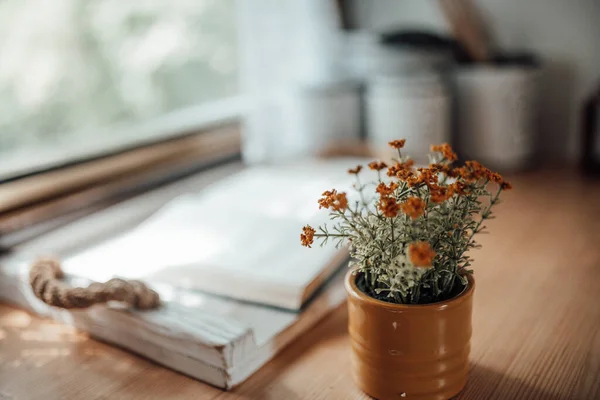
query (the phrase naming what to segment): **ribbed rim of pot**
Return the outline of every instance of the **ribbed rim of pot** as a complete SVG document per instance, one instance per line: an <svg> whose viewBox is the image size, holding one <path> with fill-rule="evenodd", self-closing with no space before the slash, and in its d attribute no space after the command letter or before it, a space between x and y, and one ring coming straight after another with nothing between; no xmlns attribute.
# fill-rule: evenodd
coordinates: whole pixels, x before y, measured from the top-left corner
<svg viewBox="0 0 600 400"><path fill-rule="evenodd" d="M458 295L450 299L438 302L425 304L399 304L382 301L369 296L358 288L356 284L356 269L348 271L345 278L345 286L349 295L363 302L369 303L375 306L393 310L399 310L408 311L412 310L429 311L439 311L460 305L472 295L475 287L475 282L471 274L467 275L468 283L466 288Z"/></svg>

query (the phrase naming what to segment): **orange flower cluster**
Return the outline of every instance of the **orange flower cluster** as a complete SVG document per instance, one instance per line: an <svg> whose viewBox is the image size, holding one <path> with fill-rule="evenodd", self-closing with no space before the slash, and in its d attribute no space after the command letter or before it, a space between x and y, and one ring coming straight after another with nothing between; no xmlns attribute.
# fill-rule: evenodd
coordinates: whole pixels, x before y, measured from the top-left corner
<svg viewBox="0 0 600 400"><path fill-rule="evenodd" d="M430 164L429 168L436 173L442 173L446 175L451 178L457 178L461 176L461 170L464 169L463 167L459 168L454 168L449 165L437 164Z"/></svg>
<svg viewBox="0 0 600 400"><path fill-rule="evenodd" d="M334 189L330 191L326 191L322 194L322 198L318 200L319 209L324 208L328 209L331 208L336 211L341 211L345 210L348 206L348 201L345 192L339 193Z"/></svg>
<svg viewBox="0 0 600 400"><path fill-rule="evenodd" d="M414 187L418 185L420 182L418 176L411 172L404 173L398 174L398 178L406 182L410 187Z"/></svg>
<svg viewBox="0 0 600 400"><path fill-rule="evenodd" d="M395 198L386 196L381 196L379 203L379 208L382 212L385 217L389 218L393 218L397 216L400 209L400 205L397 202Z"/></svg>
<svg viewBox="0 0 600 400"><path fill-rule="evenodd" d="M451 147L448 143L445 143L441 145L432 145L431 147L431 151L434 152L438 152L442 154L444 158L445 159L451 162L456 161L458 157Z"/></svg>
<svg viewBox="0 0 600 400"><path fill-rule="evenodd" d="M412 167L414 166L414 162L411 158L403 163L397 163L393 165L388 168L387 175L391 177L397 177L401 179L401 176L409 176L406 174L412 174Z"/></svg>
<svg viewBox="0 0 600 400"><path fill-rule="evenodd" d="M430 201L438 204L443 202L451 198L455 194L462 195L466 195L469 191L469 186L463 182L458 181L447 186L433 185L429 186L430 197Z"/></svg>
<svg viewBox="0 0 600 400"><path fill-rule="evenodd" d="M380 161L374 161L370 163L369 162L368 167L372 170L374 170L379 171L383 169L387 168L387 166L384 162Z"/></svg>
<svg viewBox="0 0 600 400"><path fill-rule="evenodd" d="M450 177L455 178L461 178L468 181L472 181L469 169L465 167L458 167L456 168L451 168L447 171L447 175Z"/></svg>
<svg viewBox="0 0 600 400"><path fill-rule="evenodd" d="M429 243L421 241L422 242L415 242L410 244L408 250L408 254L412 264L416 267L426 267L424 268L431 267L436 254Z"/></svg>
<svg viewBox="0 0 600 400"><path fill-rule="evenodd" d="M418 197L409 197L402 205L402 209L404 213L410 216L413 220L419 218L424 213L426 206L425 201Z"/></svg>
<svg viewBox="0 0 600 400"><path fill-rule="evenodd" d="M302 232L300 236L301 242L303 246L310 248L314 241L314 239L315 229L308 225L307 224L304 228L303 226Z"/></svg>
<svg viewBox="0 0 600 400"><path fill-rule="evenodd" d="M402 140L395 140L388 143L390 146L391 147L395 149L400 149L404 147L406 140L404 139L400 139Z"/></svg>
<svg viewBox="0 0 600 400"><path fill-rule="evenodd" d="M438 182L438 174L440 170L438 166L427 168L419 168L417 173L413 170L414 162L413 160L409 160L404 163L398 163L388 168L387 176L393 176L405 182L412 187L422 184L426 184L427 186L436 185Z"/></svg>
<svg viewBox="0 0 600 400"><path fill-rule="evenodd" d="M473 182L482 179L486 179L493 182L499 184L502 190L508 190L512 188L512 185L508 182L498 173L494 172L487 168L477 161L465 161L465 167L457 168L458 174L460 177L467 181Z"/></svg>
<svg viewBox="0 0 600 400"><path fill-rule="evenodd" d="M453 194L455 193L459 195L466 195L469 191L469 186L465 183L460 181L456 181L456 182L448 186L448 190Z"/></svg>
<svg viewBox="0 0 600 400"><path fill-rule="evenodd" d="M398 188L399 184L396 182L390 182L389 186L384 183L385 182L380 182L378 186L376 188L376 192L380 194L382 196L380 197L385 197L389 196Z"/></svg>
<svg viewBox="0 0 600 400"><path fill-rule="evenodd" d="M430 201L439 204L450 198L455 194L464 195L468 192L469 188L464 182L458 181L450 185L446 186L439 185L439 174L442 173L452 178L462 178L468 182L472 182L482 177L486 177L495 182L501 184L505 182L499 174L493 173L478 163L469 161L466 167L456 168L452 168L451 163L457 159L456 154L448 143L436 146L432 146L432 151L440 152L449 163L430 164L428 168L421 168L414 170L414 161L408 160L403 163L398 162L388 168L387 175L391 177L395 177L406 183L411 187L422 185L428 186L430 194ZM381 194L380 190L385 190L381 184L377 191ZM410 205L405 206L413 213L414 212ZM509 184L506 182L503 187L509 188ZM393 148L396 141L389 143Z"/></svg>
<svg viewBox="0 0 600 400"><path fill-rule="evenodd" d="M357 165L357 167L353 169L349 169L348 172L350 174L358 175L361 171L363 168L363 166L361 165Z"/></svg>
<svg viewBox="0 0 600 400"><path fill-rule="evenodd" d="M439 186L437 185L430 188L430 201L434 203L441 203L445 201L451 197L453 193L453 190L448 188L449 187Z"/></svg>
<svg viewBox="0 0 600 400"><path fill-rule="evenodd" d="M492 173L490 170L477 161L466 161L465 164L466 167L463 169L461 169L461 177L466 180L474 181L485 178L489 177Z"/></svg>
<svg viewBox="0 0 600 400"><path fill-rule="evenodd" d="M418 170L419 174L418 183L423 183L427 185L428 186L437 185L438 181L438 175L435 170L433 170L429 168L419 168Z"/></svg>

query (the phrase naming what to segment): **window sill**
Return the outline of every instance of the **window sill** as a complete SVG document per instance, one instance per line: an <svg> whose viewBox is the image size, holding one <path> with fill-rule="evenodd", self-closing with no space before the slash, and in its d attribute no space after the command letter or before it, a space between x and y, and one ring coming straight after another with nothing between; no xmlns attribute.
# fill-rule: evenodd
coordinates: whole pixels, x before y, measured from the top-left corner
<svg viewBox="0 0 600 400"><path fill-rule="evenodd" d="M196 134L186 136L95 160L34 175L0 185L0 231L3 247L9 247L38 235L40 230L52 229L57 222L63 223L106 207L207 168L233 160L239 160L241 143L239 127L235 124L212 129Z"/></svg>

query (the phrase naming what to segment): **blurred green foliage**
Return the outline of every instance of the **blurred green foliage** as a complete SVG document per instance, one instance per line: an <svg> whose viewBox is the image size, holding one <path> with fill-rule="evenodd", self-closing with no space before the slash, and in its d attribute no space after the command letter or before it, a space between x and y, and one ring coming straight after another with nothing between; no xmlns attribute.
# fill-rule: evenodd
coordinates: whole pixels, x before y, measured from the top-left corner
<svg viewBox="0 0 600 400"><path fill-rule="evenodd" d="M107 127L131 125L179 109L235 95L238 91L234 0L171 0L167 1L137 0L128 1L116 0L5 0L0 3L0 126L0 150L4 151L63 140L81 139L98 131L111 132Z"/></svg>

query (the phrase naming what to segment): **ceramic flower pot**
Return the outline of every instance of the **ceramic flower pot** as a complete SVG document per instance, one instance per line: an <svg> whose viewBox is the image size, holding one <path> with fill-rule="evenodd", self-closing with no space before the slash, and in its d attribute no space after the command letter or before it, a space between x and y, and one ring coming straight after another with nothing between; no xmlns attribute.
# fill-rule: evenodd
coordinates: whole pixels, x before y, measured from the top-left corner
<svg viewBox="0 0 600 400"><path fill-rule="evenodd" d="M469 284L461 294L447 301L423 305L404 305L388 303L373 298L360 291L355 282L356 276L350 270L346 277L346 287L348 294L349 320L349 332L351 341L354 379L359 388L371 396L381 400L396 399L443 400L456 396L466 385L468 374L471 331L472 301L474 289L474 280L469 276Z"/></svg>

